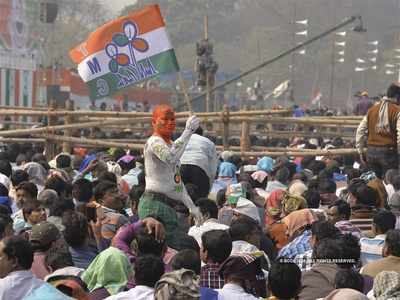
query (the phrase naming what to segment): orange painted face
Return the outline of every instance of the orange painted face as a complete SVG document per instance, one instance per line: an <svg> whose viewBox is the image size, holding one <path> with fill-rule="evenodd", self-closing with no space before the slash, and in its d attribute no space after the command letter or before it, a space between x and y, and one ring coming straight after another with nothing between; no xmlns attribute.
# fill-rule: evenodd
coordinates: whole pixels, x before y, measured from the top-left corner
<svg viewBox="0 0 400 300"><path fill-rule="evenodd" d="M153 112L152 123L153 129L155 134L163 138L167 142L171 142L172 134L174 133L176 126L175 113L171 107L167 105L162 105L156 107Z"/></svg>

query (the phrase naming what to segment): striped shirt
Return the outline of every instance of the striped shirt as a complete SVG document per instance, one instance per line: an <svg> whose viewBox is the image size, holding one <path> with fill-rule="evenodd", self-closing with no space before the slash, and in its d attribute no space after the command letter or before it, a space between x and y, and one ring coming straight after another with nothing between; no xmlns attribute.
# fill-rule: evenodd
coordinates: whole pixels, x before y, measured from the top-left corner
<svg viewBox="0 0 400 300"><path fill-rule="evenodd" d="M382 258L382 252L386 237L386 234L383 234L375 236L375 238L362 238L360 239L361 251L361 259L362 265L364 265L371 262Z"/></svg>

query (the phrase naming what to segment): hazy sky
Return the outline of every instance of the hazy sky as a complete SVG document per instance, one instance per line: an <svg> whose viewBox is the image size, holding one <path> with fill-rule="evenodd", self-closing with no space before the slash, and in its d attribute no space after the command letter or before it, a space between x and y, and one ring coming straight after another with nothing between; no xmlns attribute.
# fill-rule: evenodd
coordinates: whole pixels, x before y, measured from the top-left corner
<svg viewBox="0 0 400 300"><path fill-rule="evenodd" d="M133 4L137 1L135 0L101 0L99 1L105 3L108 7L114 11L118 11L124 7L125 6L131 4Z"/></svg>

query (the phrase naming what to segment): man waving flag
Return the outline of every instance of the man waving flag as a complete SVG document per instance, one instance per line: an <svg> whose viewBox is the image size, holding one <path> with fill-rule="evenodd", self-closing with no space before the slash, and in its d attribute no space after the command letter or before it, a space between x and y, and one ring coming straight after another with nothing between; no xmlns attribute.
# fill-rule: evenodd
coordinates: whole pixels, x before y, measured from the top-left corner
<svg viewBox="0 0 400 300"><path fill-rule="evenodd" d="M70 51L70 57L78 66L78 71L83 81L87 83L92 99L106 97L127 87L163 73L179 71L177 60L167 34L165 24L158 5L149 5L143 9L109 22L105 24L89 35L88 39Z"/></svg>

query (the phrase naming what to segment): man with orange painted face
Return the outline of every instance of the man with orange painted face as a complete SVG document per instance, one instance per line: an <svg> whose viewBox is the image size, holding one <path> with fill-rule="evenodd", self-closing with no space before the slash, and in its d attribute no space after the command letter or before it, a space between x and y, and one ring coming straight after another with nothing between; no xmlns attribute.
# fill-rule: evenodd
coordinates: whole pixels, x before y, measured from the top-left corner
<svg viewBox="0 0 400 300"><path fill-rule="evenodd" d="M199 126L200 121L196 116L192 116L187 120L185 129L180 137L176 140L172 142L172 135L175 131L176 123L174 110L169 105L162 105L155 107L153 113L152 124L154 132L152 136L147 140L144 150L145 166L146 188L144 193L140 200L138 211L141 220L149 216L155 217L163 223L166 229L166 239L168 246L179 250L182 237L185 233L178 224L177 212L190 212L194 217L196 221L201 221L201 214L198 208L194 205L192 200L186 190L180 174L180 159L190 138Z"/></svg>

